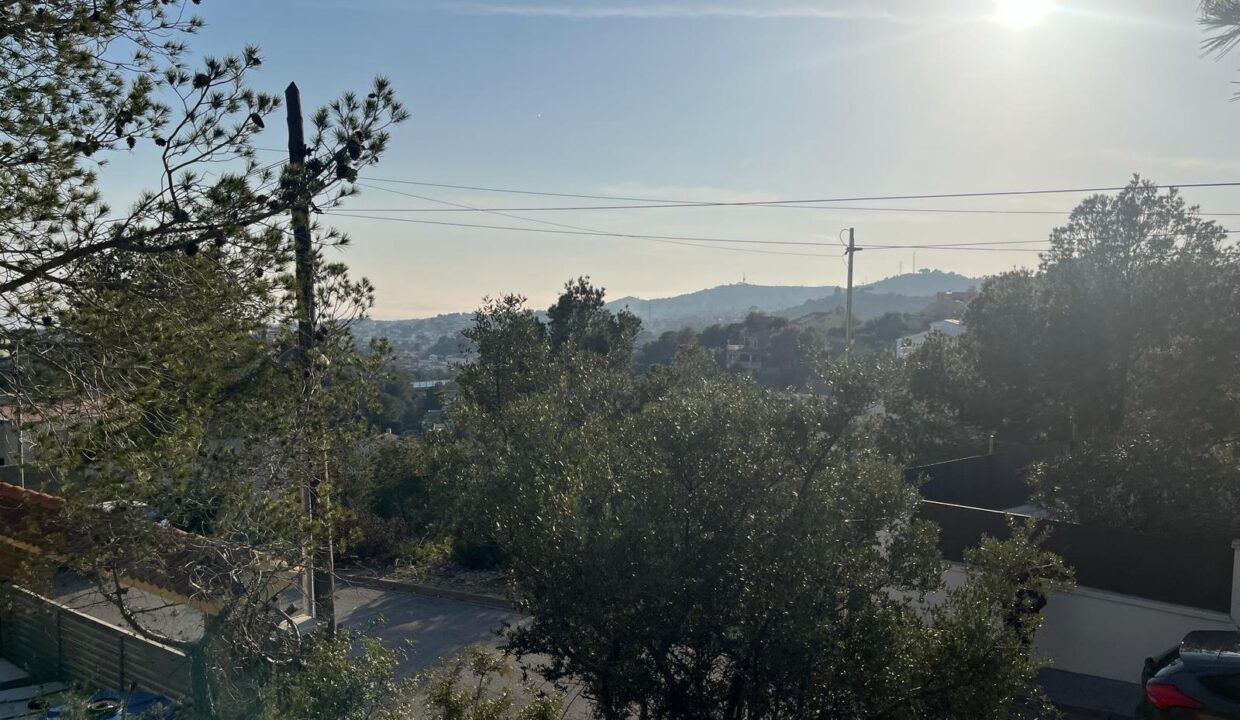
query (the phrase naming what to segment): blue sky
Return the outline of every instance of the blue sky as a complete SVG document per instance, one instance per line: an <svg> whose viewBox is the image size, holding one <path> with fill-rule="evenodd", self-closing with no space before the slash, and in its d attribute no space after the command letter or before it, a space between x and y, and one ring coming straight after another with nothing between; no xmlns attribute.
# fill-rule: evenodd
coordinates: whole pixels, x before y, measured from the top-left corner
<svg viewBox="0 0 1240 720"><path fill-rule="evenodd" d="M1037 24L1020 30L994 22L993 0L818 2L811 0L499 0L495 2L207 0L198 8L208 25L192 44L199 53L223 53L258 43L266 59L255 84L275 92L296 79L309 106L349 89L364 89L376 72L390 76L413 116L395 131L390 155L366 174L378 178L593 194L734 200L1122 185L1134 171L1166 183L1240 180L1240 103L1230 103L1240 58L1202 59L1192 0L1064 0ZM357 241L344 258L379 287L376 317L410 317L474 308L483 295L518 291L544 306L569 277L588 273L612 295L664 296L742 279L763 284L835 284L845 278L835 239L841 227L856 226L858 242L881 244L1043 239L1060 218L1040 215L946 215L756 208L563 211L537 217L618 232L823 242L823 258L699 249L632 239L545 235L340 218L337 223ZM1036 254L921 250L915 264L984 275L1036 261ZM387 187L452 202L491 206L562 205L573 201L393 185ZM1078 196L903 202L900 206L1069 210ZM913 267L912 250L859 253L857 280L875 280ZM366 187L349 209L436 207L429 203ZM1207 211L1240 211L1240 190L1188 192ZM474 213L422 217L508 226L520 221ZM133 163L122 163L126 185L148 176ZM284 146L275 127L261 145Z"/></svg>

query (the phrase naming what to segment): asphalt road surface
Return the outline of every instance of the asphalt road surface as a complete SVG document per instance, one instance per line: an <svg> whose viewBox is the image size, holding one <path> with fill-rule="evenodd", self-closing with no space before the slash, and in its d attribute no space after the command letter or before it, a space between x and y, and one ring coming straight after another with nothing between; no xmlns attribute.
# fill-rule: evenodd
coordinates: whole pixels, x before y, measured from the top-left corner
<svg viewBox="0 0 1240 720"><path fill-rule="evenodd" d="M405 648L405 657L400 667L401 673L410 674L415 673L459 652L469 645L480 644L495 648L501 642L498 633L506 623L518 623L523 616L509 610L444 598L433 597L410 592L375 589L347 584L342 579L338 585L336 602L340 623L351 630L379 638L392 648Z"/></svg>
<svg viewBox="0 0 1240 720"><path fill-rule="evenodd" d="M475 644L495 649L502 643L501 631L507 626L521 623L523 616L510 610L453 599L433 597L412 592L376 589L349 584L342 578L338 583L336 600L340 623L351 630L379 638L390 647L402 650L404 655L398 671L409 675L425 670ZM503 678L493 678L492 692L508 689L519 699L539 690L552 691L550 685L532 673L523 681L520 672L514 672ZM589 717L589 704L570 690L566 697L564 720L584 720Z"/></svg>
<svg viewBox="0 0 1240 720"><path fill-rule="evenodd" d="M453 599L433 597L412 592L371 588L350 584L343 578L338 581L336 602L341 625L353 631L379 638L388 646L402 651L403 655L399 668L401 675L411 675L428 669L475 643L495 649L503 642L500 633L506 625L516 625L524 617L511 610ZM93 584L69 573L57 578L55 595L59 601L102 620L121 626L125 625L113 606L101 597ZM160 630L182 639L191 639L201 632L201 617L196 611L167 607L156 597L140 604L150 605L156 618L148 617ZM570 694L565 720L581 720L589 716L587 702ZM495 682L493 689L507 688L520 696L526 690L521 687L520 673L515 673ZM1064 720L1082 720L1101 717L1094 713L1086 714L1064 711ZM1129 716L1125 713L1106 715L1113 718ZM536 684L548 690L546 683ZM135 590L135 595L146 595Z"/></svg>
<svg viewBox="0 0 1240 720"><path fill-rule="evenodd" d="M410 674L421 671L475 643L495 648L502 642L497 630L508 624L520 623L522 616L512 611L452 599L431 597L415 593L350 586L342 582L338 587L337 604L342 623L351 629L381 638L391 647L399 648L408 641L412 643L401 666L401 671ZM581 719L589 717L586 701L571 697L566 718ZM1063 720L1097 720L1099 714L1063 711ZM495 686L520 691L515 676ZM1107 715L1117 720L1127 715Z"/></svg>
<svg viewBox="0 0 1240 720"><path fill-rule="evenodd" d="M407 592L375 589L352 585L342 578L337 587L337 608L341 625L357 632L377 637L390 646L405 651L400 670L403 674L413 674L474 644L496 647L500 640L497 634L506 624L518 622L522 617L510 610ZM192 641L201 635L203 628L201 612L172 604L163 599L138 589L130 589L126 596L129 605L148 628L179 640ZM101 594L95 583L75 573L61 572L56 575L54 594L56 601L116 626L127 627L116 607ZM290 593L290 601L297 602L296 593Z"/></svg>

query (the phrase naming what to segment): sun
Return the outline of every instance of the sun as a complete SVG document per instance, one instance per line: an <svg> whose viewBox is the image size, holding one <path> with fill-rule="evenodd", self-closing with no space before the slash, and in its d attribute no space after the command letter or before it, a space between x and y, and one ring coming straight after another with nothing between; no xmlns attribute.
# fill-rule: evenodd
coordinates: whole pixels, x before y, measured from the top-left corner
<svg viewBox="0 0 1240 720"><path fill-rule="evenodd" d="M1014 29L1024 29L1034 26L1053 10L1053 3L1049 0L997 0L995 8L995 21Z"/></svg>

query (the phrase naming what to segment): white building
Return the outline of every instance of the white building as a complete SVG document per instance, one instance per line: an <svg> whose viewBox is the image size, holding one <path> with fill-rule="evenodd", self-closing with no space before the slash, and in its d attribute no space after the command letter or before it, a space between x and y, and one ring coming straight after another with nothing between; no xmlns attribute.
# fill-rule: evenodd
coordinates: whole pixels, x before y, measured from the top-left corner
<svg viewBox="0 0 1240 720"><path fill-rule="evenodd" d="M957 337L967 329L961 320L953 319L947 319L933 322L930 325L929 330L922 332L902 337L896 340L895 352L897 359L901 359L925 343L932 333L939 332L951 337Z"/></svg>

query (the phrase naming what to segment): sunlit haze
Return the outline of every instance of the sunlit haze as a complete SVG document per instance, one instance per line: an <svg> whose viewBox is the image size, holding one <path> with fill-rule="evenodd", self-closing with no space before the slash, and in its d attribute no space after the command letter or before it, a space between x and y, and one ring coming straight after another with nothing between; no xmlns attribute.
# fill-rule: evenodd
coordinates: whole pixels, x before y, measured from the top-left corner
<svg viewBox="0 0 1240 720"><path fill-rule="evenodd" d="M1040 22L1051 11L1052 6L1049 0L997 0L995 17L1000 23L1018 29L1030 27Z"/></svg>
<svg viewBox="0 0 1240 720"><path fill-rule="evenodd" d="M1195 3L1156 0L985 0L822 2L799 0L535 0L314 2L210 0L198 8L208 25L192 43L196 53L223 54L256 42L266 53L258 85L274 92L297 80L309 107L366 84L376 72L389 76L413 117L395 130L389 151L341 212L387 219L324 216L356 240L341 258L378 286L377 318L398 318L474 309L483 296L517 291L544 307L568 278L587 273L612 296L662 297L725 283L821 285L845 281L838 233L853 225L859 243L903 245L1005 240L1036 241L1011 250L873 250L857 255L858 283L929 266L977 276L1037 262L1036 247L1064 217L1056 214L920 213L909 209L1069 211L1083 195L841 202L837 208L688 207L522 212L514 208L644 204L591 199L498 193L390 181L681 201L787 200L1123 185L1134 172L1166 184L1240 180L1235 59L1202 59ZM821 243L773 248L812 256L752 252L762 246L698 247L636 238L573 234L563 225L622 234ZM127 192L159 183L156 165L123 156L104 172L105 186ZM1240 212L1235 188L1184 191L1207 212ZM259 141L275 163L286 142L278 119ZM405 220L561 230L566 234L409 222ZM508 209L507 216L459 211L461 206Z"/></svg>

